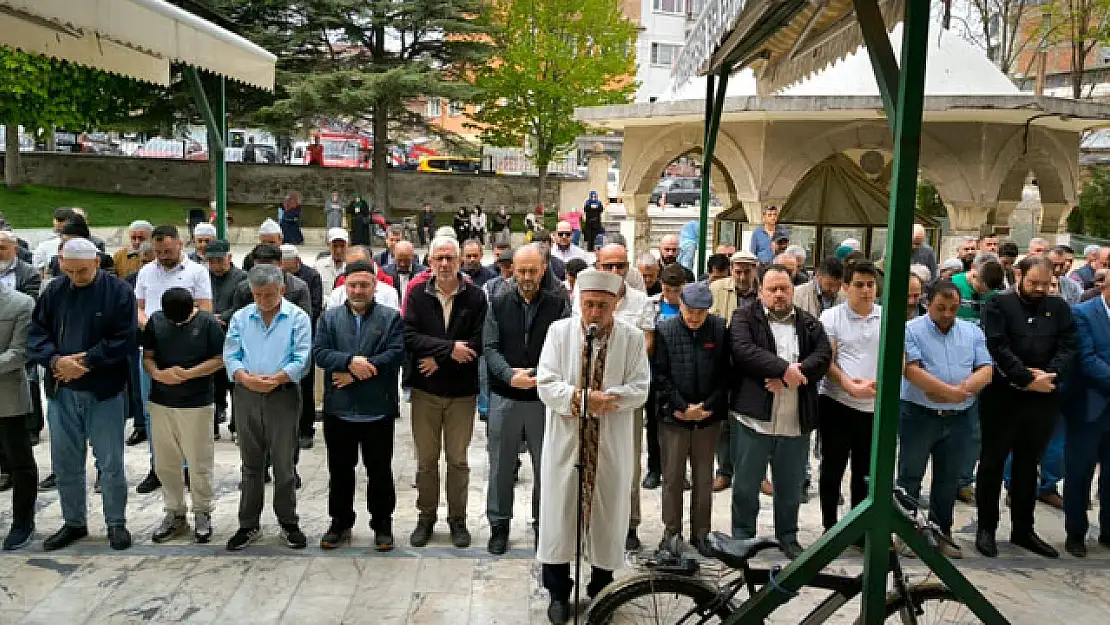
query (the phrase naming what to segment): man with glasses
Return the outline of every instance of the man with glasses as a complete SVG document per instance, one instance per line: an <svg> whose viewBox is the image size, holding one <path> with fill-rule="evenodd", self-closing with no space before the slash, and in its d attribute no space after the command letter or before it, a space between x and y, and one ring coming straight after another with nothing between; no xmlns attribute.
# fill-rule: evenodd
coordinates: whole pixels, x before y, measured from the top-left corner
<svg viewBox="0 0 1110 625"><path fill-rule="evenodd" d="M588 261L588 255L584 250L572 242L573 232L571 224L566 221L560 221L556 228L554 241L555 245L551 250L551 255L556 258L565 263L574 258L580 258Z"/></svg>
<svg viewBox="0 0 1110 625"><path fill-rule="evenodd" d="M474 284L480 287L498 274L492 269L482 265L483 247L480 241L473 239L469 239L462 244L462 271L472 280Z"/></svg>
<svg viewBox="0 0 1110 625"><path fill-rule="evenodd" d="M404 310L406 348L411 360L406 376L406 386L411 386L412 428L418 466L416 475L418 520L410 539L411 546L424 547L432 537L440 496L440 454L443 449L447 464L446 489L450 533L453 545L461 549L470 546L471 536L465 525L469 476L467 452L472 436L479 384L478 373L483 325L487 310L486 298L481 288L465 279L460 271L460 250L456 239L437 236L430 248L431 275L425 280L411 283Z"/></svg>
<svg viewBox="0 0 1110 625"><path fill-rule="evenodd" d="M1053 274L1058 280L1059 295L1071 306L1077 305L1080 301L1084 290L1080 283L1067 277L1071 262L1068 257L1069 248L1065 246L1056 246L1049 251L1047 256L1053 267Z"/></svg>
<svg viewBox="0 0 1110 625"><path fill-rule="evenodd" d="M143 220L136 220L131 223L128 229L129 246L119 249L113 257L113 264L117 276L123 279L129 275L139 271L143 265L140 255L140 249L143 243L150 240L154 229L150 222Z"/></svg>

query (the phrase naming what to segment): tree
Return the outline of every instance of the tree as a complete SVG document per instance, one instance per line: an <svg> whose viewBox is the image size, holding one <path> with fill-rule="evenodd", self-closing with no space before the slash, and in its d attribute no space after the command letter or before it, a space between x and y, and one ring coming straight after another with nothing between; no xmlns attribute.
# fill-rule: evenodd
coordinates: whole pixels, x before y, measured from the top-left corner
<svg viewBox="0 0 1110 625"><path fill-rule="evenodd" d="M1091 178L1084 186L1081 192L1077 209L1071 214L1080 213L1080 217L1077 225L1082 225L1082 232L1090 236L1102 238L1110 238L1110 169L1103 167L1094 167L1091 172ZM1073 223L1069 215L1069 228Z"/></svg>
<svg viewBox="0 0 1110 625"><path fill-rule="evenodd" d="M568 152L576 137L588 131L584 124L573 119L575 107L628 103L634 92L636 26L624 18L615 0L495 0L487 12L497 59L478 71L475 83L482 93L477 99L480 107L473 117L484 141L497 146L527 146L539 173L537 204L542 203L548 167L555 157Z"/></svg>
<svg viewBox="0 0 1110 625"><path fill-rule="evenodd" d="M465 103L477 92L466 79L467 73L488 57L490 47L477 17L485 8L485 0L212 0L214 7L242 27L245 36L278 55L278 83L273 103L260 109L254 119L273 129L287 132L337 122L358 129L370 124L373 137L374 203L379 209L388 210L387 157L391 136L398 131L420 131L458 140L436 127L429 126L421 112L410 110L409 103L435 97Z"/></svg>
<svg viewBox="0 0 1110 625"><path fill-rule="evenodd" d="M126 119L133 110L144 105L154 94L155 87L116 75L38 55L0 47L0 122L6 126L5 182L12 189L21 183L22 169L19 162L19 126L34 134L44 129L52 132L55 126L77 131Z"/></svg>
<svg viewBox="0 0 1110 625"><path fill-rule="evenodd" d="M1023 29L1023 21L1036 12L1034 5L1040 4L1039 0L967 0L968 20L965 24L971 39L984 47L988 57L1003 73L1010 75L1019 56L1032 44L1036 43L1030 35L1028 28Z"/></svg>
<svg viewBox="0 0 1110 625"><path fill-rule="evenodd" d="M1069 70L1073 98L1079 99L1083 97L1083 87L1088 57L1110 34L1110 0L1046 0L1040 8L1043 18L1034 30L1051 48L1064 48L1070 61Z"/></svg>

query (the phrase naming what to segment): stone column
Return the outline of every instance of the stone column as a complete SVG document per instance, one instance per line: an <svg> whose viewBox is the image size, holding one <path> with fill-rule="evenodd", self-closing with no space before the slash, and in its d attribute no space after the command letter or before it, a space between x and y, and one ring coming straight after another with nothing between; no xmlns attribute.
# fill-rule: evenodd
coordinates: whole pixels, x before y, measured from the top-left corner
<svg viewBox="0 0 1110 625"><path fill-rule="evenodd" d="M991 225L1005 228L1008 233L1012 227L1011 222L1014 212L1020 201L1006 200L1001 200L996 203L993 222Z"/></svg>
<svg viewBox="0 0 1110 625"><path fill-rule="evenodd" d="M1073 208L1072 205L1065 203L1042 203L1042 209L1039 224L1037 230L1037 236L1046 239L1053 244L1057 243L1057 235L1067 232L1067 218Z"/></svg>
<svg viewBox="0 0 1110 625"><path fill-rule="evenodd" d="M632 242L634 250L646 250L650 249L651 222L648 210L650 198L650 194L623 194L623 202L627 217L634 225L634 236Z"/></svg>
<svg viewBox="0 0 1110 625"><path fill-rule="evenodd" d="M955 256L964 237L971 236L980 237L983 226L988 223L988 218L991 207L972 202L950 202L946 204L950 230L942 239L938 253L938 263Z"/></svg>

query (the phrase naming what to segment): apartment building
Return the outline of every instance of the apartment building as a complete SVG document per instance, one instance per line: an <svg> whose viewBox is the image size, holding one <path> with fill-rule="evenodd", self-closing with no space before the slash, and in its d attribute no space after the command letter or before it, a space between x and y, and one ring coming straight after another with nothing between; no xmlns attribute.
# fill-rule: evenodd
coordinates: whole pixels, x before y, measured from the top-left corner
<svg viewBox="0 0 1110 625"><path fill-rule="evenodd" d="M647 102L653 99L663 99L671 89L671 70L702 7L704 0L622 0L626 17L639 24L640 28L636 47L637 59L637 78L639 85L636 95L636 102Z"/></svg>

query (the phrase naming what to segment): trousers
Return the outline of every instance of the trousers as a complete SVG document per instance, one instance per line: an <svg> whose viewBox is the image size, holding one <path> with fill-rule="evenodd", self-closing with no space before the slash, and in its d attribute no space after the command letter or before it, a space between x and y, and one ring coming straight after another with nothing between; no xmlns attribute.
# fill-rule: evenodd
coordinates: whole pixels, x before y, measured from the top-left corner
<svg viewBox="0 0 1110 625"><path fill-rule="evenodd" d="M732 494L732 530L734 539L746 539L756 537L759 508L760 485L769 465L774 486L773 503L776 538L783 544L797 541L798 513L801 502L804 477L804 465L808 462L809 435L792 437L761 434L737 421L731 424L734 464Z"/></svg>
<svg viewBox="0 0 1110 625"><path fill-rule="evenodd" d="M574 585L571 575L571 563L564 564L542 564L542 580L544 588L548 590L553 600L569 601ZM587 597L595 597L608 585L613 582L613 572L596 566L592 566L590 581L587 588Z"/></svg>
<svg viewBox="0 0 1110 625"><path fill-rule="evenodd" d="M1064 457L1066 478L1063 491L1066 535L1070 537L1085 538L1090 525L1087 507L1096 464L1101 464L1104 470L1110 466L1110 415L1105 415L1092 422L1071 418L1067 420L1065 431L1065 450ZM1110 489L1099 488L1099 521L1101 538L1110 537Z"/></svg>
<svg viewBox="0 0 1110 625"><path fill-rule="evenodd" d="M212 510L213 489L212 480L214 460L214 443L210 425L213 412L212 405L190 408L173 408L150 402L149 407L151 415L151 436L156 448L155 471L162 485L165 512L179 516L186 513L182 464L188 461L190 477L190 494L193 512L210 514Z"/></svg>
<svg viewBox="0 0 1110 625"><path fill-rule="evenodd" d="M659 438L661 447L663 471L662 492L662 516L667 535L681 534L683 523L683 490L687 461L691 466L690 535L691 539L705 537L711 529L713 470L713 453L720 435L720 422L699 428L691 428L664 423L659 426Z"/></svg>
<svg viewBox="0 0 1110 625"><path fill-rule="evenodd" d="M238 515L240 528L260 528L260 519L264 501L264 474L268 457L273 464L273 508L278 521L283 524L297 524L294 451L298 446L298 424L300 412L300 390L298 384L288 383L266 394L257 393L237 384L234 389L233 400L235 406L241 463L242 483Z"/></svg>
<svg viewBox="0 0 1110 625"><path fill-rule="evenodd" d="M513 518L515 469L522 439L526 445L531 461L534 479L531 506L532 519L539 519L540 487L540 471L546 412L546 407L540 401L519 401L506 398L496 393L490 393L490 410L487 423L487 446L489 457L489 483L487 491L487 517L491 525L508 523Z"/></svg>
<svg viewBox="0 0 1110 625"><path fill-rule="evenodd" d="M823 527L828 531L838 522L838 510L844 474L850 460L851 466L850 496L852 508L858 505L866 498L868 490L867 478L869 474L871 444L874 414L854 409L826 395L819 395L819 430L822 442L822 455L820 463L819 490ZM808 462L808 444L807 440L807 466Z"/></svg>
<svg viewBox="0 0 1110 625"><path fill-rule="evenodd" d="M5 461L4 471L10 476L12 484L12 527L26 526L33 522L37 493L38 471L30 441L30 435L22 416L0 418L0 450L3 454Z"/></svg>
<svg viewBox="0 0 1110 625"><path fill-rule="evenodd" d="M86 472L87 449L90 443L100 477L102 502L106 525L123 527L126 522L127 485L123 459L125 410L125 399L122 392L104 400L98 400L92 392L73 390L62 386L48 404L48 419L50 434L52 468L55 473L64 522L68 527L87 527Z"/></svg>
<svg viewBox="0 0 1110 625"><path fill-rule="evenodd" d="M913 499L918 500L927 465L932 461L932 477L929 500L930 519L946 532L950 532L953 521L953 509L959 488L958 479L970 442L973 423L978 420L977 404L963 410L940 412L903 400L900 404L899 445L897 483Z"/></svg>
<svg viewBox="0 0 1110 625"><path fill-rule="evenodd" d="M440 491L440 479L439 466L441 450L446 457L446 494L449 519L465 519L469 480L468 448L472 437L476 406L476 396L454 397L441 397L413 388L411 394L413 439L417 455L417 507L420 520L436 520Z"/></svg>
<svg viewBox="0 0 1110 625"><path fill-rule="evenodd" d="M393 515L396 505L396 497L391 466L394 446L395 419L389 417L367 422L345 420L331 414L325 414L323 425L329 474L329 488L328 509L333 525L344 530L352 528L357 520L353 504L356 485L356 471L360 453L367 475L367 510L370 516L370 527L376 532L391 533Z"/></svg>

